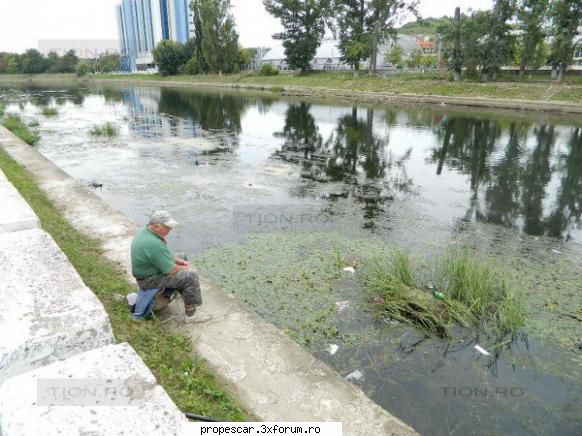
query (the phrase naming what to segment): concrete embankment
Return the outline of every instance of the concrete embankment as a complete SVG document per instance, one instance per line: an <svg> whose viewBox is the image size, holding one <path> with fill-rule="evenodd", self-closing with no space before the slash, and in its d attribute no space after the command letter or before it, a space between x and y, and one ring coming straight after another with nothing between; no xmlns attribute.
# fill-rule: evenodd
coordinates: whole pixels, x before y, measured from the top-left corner
<svg viewBox="0 0 582 436"><path fill-rule="evenodd" d="M246 309L232 295L203 279L203 291L205 299L205 309L215 317L210 323L188 327L186 331L191 335L195 348L236 395L246 409L260 421L342 421L345 436L366 435L415 434L412 429L368 399L358 388L346 381L337 373L312 356L274 327ZM131 281L129 251L132 238L137 228L136 224L109 206L74 180L32 148L0 126L0 145L33 175L37 183L76 229L100 241L108 258L118 264Z"/></svg>
<svg viewBox="0 0 582 436"><path fill-rule="evenodd" d="M156 384L155 378L134 350L127 344L115 345L109 318L102 304L85 284L50 235L40 228L39 219L0 170L0 202L2 206L0 234L0 434L4 436L40 435L119 434L177 434L186 419L162 388ZM0 144L13 137L3 129L0 133ZM112 380L118 384L109 387Z"/></svg>

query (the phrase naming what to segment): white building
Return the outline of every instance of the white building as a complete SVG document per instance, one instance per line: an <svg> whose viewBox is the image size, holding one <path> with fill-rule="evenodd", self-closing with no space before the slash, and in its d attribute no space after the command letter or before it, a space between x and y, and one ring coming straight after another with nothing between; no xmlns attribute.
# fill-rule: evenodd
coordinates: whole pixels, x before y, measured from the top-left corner
<svg viewBox="0 0 582 436"><path fill-rule="evenodd" d="M339 48L339 41L331 39L324 39L318 49L312 62L312 70L350 70L351 66L341 61L341 52ZM403 55L405 58L409 56L414 52L422 50L416 39L407 35L398 34L396 40L391 40L379 47L377 62L377 69L385 69L393 67L386 59L389 53L396 44L403 49ZM276 46L270 49L262 58L261 65L270 64L280 70L288 70L284 48L280 42ZM367 59L364 63L364 69L369 65Z"/></svg>

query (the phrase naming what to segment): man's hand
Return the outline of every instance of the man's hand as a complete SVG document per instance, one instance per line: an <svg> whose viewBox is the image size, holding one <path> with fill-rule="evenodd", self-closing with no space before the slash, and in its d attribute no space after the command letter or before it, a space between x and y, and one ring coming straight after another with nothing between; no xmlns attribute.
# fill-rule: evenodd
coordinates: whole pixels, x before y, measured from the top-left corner
<svg viewBox="0 0 582 436"><path fill-rule="evenodd" d="M177 266L185 267L186 268L190 268L190 262L187 261L179 258L177 258L175 262Z"/></svg>

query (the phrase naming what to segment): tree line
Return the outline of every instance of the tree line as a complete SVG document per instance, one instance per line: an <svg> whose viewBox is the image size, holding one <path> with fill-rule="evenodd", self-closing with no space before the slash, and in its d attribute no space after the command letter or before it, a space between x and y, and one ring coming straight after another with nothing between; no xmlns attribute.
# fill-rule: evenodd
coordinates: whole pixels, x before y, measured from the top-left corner
<svg viewBox="0 0 582 436"><path fill-rule="evenodd" d="M504 65L518 65L521 76L528 69L537 69L544 65L551 66L552 76L562 81L569 65L571 66L582 20L582 0L495 0L493 10L473 12L469 15L461 15L458 7L455 12L455 17L438 31L442 34L449 69L453 72L455 80L460 80L463 72L469 76L480 76L484 81L496 79Z"/></svg>
<svg viewBox="0 0 582 436"><path fill-rule="evenodd" d="M0 52L0 74L49 74L76 73L81 76L91 72L109 73L119 70L119 55L106 53L94 59L80 59L76 54L74 50L70 50L61 57L57 52L52 51L46 56L35 49L30 49L21 54L4 52Z"/></svg>
<svg viewBox="0 0 582 436"><path fill-rule="evenodd" d="M457 79L461 79L461 72L465 70L471 75L476 75L478 70L484 80L491 80L496 78L502 66L513 64L518 58L521 74L528 68L550 64L558 80L562 80L567 68L571 64L579 29L582 24L582 0L494 0L493 9L476 12L461 17L459 9L449 24L441 27L438 31L445 46L445 60ZM396 38L398 25L404 15L418 16L418 0L263 0L267 11L280 20L284 31L273 36L283 41L287 63L290 69L305 71L311 69L311 63L327 29L338 37L342 60L358 71L363 60L369 59L369 71L374 72L377 67L378 47L389 40ZM390 57L399 57L397 52Z"/></svg>

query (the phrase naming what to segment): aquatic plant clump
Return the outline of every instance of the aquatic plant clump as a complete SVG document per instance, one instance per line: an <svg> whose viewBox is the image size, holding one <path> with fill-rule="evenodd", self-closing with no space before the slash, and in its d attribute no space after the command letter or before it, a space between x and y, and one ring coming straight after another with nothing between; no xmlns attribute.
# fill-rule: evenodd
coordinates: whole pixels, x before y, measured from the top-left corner
<svg viewBox="0 0 582 436"><path fill-rule="evenodd" d="M2 125L28 144L33 145L37 143L40 139L40 136L36 133L30 130L29 128L22 120L18 115L9 115L2 120Z"/></svg>
<svg viewBox="0 0 582 436"><path fill-rule="evenodd" d="M58 115L58 110L54 108L50 107L46 106L48 107L44 107L41 112L43 116L49 117L53 117Z"/></svg>
<svg viewBox="0 0 582 436"><path fill-rule="evenodd" d="M94 125L92 129L91 129L89 133L94 136L109 137L114 137L119 135L119 128L115 124L110 122L107 122L102 125Z"/></svg>
<svg viewBox="0 0 582 436"><path fill-rule="evenodd" d="M397 250L390 262L376 260L362 276L362 280L367 289L375 295L375 300L380 310L391 318L414 325L429 333L444 337L448 336L447 325L456 324L466 327L474 327L492 334L498 339L510 335L514 337L525 322L525 310L516 291L485 262L478 261L469 255L468 251L453 250L447 253L436 271L431 271L438 282L431 295L429 285L423 286L414 279L409 255Z"/></svg>
<svg viewBox="0 0 582 436"><path fill-rule="evenodd" d="M0 103L0 118L2 118L3 117L5 113L5 109L6 109L4 104L2 103Z"/></svg>

